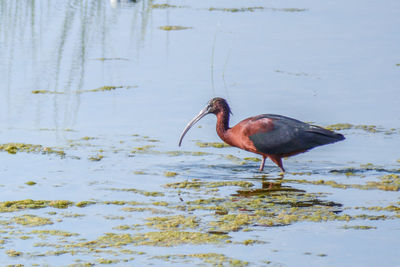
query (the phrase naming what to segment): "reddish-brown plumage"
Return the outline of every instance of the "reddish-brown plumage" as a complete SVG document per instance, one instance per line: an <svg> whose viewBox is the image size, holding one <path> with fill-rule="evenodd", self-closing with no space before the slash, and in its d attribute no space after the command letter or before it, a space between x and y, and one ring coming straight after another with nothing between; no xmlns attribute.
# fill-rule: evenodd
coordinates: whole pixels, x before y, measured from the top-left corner
<svg viewBox="0 0 400 267"><path fill-rule="evenodd" d="M225 100L221 98L213 98L208 104L186 127L181 136L179 144L180 145L184 136L191 126L207 114L212 113L217 116L217 123L216 127L217 133L221 139L229 145L243 149L247 151L259 154L263 157L260 167L260 171L262 171L267 157L280 167L283 172L282 158L299 154L305 152L314 147L339 141L345 138L341 135L320 127L307 124L294 119L278 115L269 114L265 114L252 117L243 120L233 127L229 127L230 108Z"/></svg>

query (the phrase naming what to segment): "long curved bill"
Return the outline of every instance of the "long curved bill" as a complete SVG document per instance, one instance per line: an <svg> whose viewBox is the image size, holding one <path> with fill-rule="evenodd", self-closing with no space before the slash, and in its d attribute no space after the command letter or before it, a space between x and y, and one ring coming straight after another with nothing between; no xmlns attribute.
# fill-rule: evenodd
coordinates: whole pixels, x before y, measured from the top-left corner
<svg viewBox="0 0 400 267"><path fill-rule="evenodd" d="M179 146L181 146L182 141L185 135L193 125L197 123L199 120L211 112L209 112L209 107L207 106L199 112L199 114L190 121L185 128L182 133L179 140Z"/></svg>

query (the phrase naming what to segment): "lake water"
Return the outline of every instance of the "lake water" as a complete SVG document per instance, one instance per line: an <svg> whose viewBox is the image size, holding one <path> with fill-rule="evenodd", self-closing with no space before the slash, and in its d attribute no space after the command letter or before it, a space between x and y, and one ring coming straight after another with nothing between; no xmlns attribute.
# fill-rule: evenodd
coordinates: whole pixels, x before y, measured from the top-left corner
<svg viewBox="0 0 400 267"><path fill-rule="evenodd" d="M0 262L5 265L48 266L89 266L93 264L140 265L263 266L400 266L397 253L400 237L400 93L400 1L341 1L329 2L307 1L133 1L31 1L15 0L0 2L0 193ZM215 131L216 118L210 115L202 119L185 137L182 147L178 147L178 139L187 122L203 108L209 99L218 96L226 98L233 112L231 126L250 116L266 113L280 114L334 129L347 137L345 141L315 149L283 161L287 172L283 177L272 161L267 161L264 172L258 172L259 163L253 154L230 147L208 146L203 142L220 142Z"/></svg>

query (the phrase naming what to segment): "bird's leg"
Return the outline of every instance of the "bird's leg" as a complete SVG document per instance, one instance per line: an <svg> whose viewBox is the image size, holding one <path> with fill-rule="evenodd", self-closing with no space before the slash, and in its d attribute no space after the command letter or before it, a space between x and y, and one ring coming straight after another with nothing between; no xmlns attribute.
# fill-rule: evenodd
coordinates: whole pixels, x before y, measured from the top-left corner
<svg viewBox="0 0 400 267"><path fill-rule="evenodd" d="M269 158L280 168L283 173L285 172L285 169L283 167L282 160L280 156L278 155L268 155Z"/></svg>
<svg viewBox="0 0 400 267"><path fill-rule="evenodd" d="M262 162L261 162L259 170L262 171L263 171L265 163L266 156L263 156Z"/></svg>

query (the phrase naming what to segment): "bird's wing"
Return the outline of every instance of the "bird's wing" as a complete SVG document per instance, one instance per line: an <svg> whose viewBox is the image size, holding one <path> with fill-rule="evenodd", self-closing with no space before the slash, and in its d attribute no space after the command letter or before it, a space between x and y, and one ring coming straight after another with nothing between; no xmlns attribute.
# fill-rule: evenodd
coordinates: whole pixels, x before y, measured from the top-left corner
<svg viewBox="0 0 400 267"><path fill-rule="evenodd" d="M258 151L267 154L289 154L297 152L306 151L315 147L339 141L345 138L341 135L317 126L311 125L285 116L270 114L265 114L253 118L249 124L253 124L258 125L259 130L248 136Z"/></svg>

